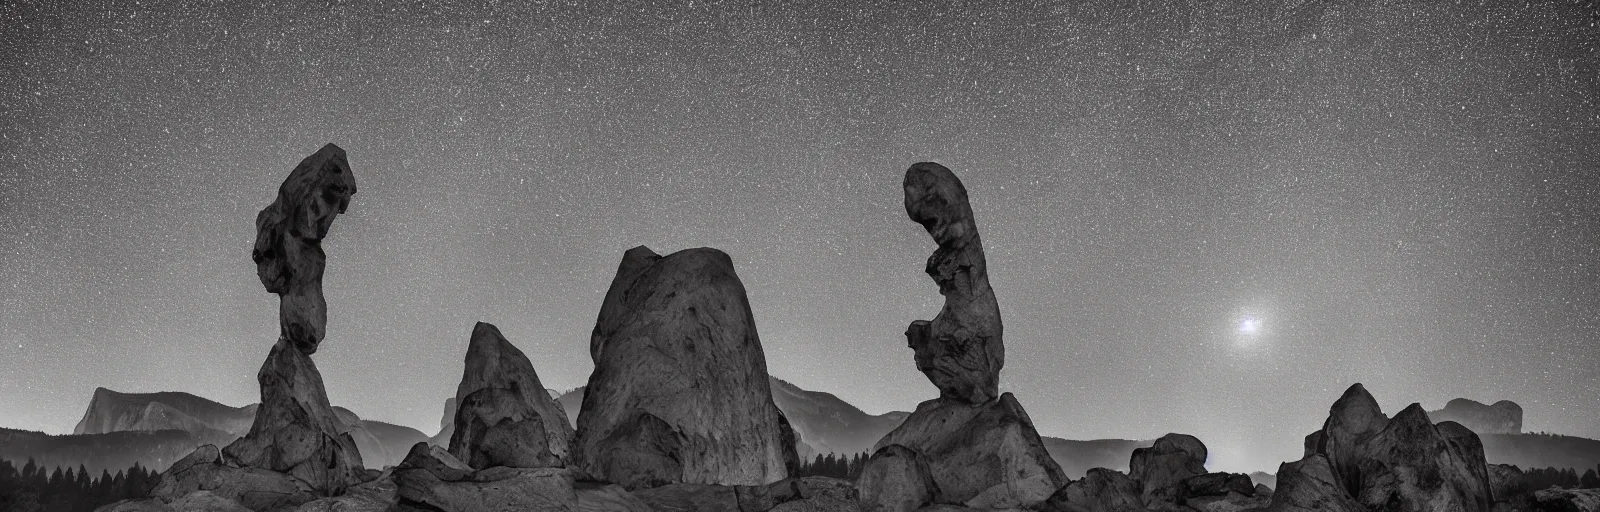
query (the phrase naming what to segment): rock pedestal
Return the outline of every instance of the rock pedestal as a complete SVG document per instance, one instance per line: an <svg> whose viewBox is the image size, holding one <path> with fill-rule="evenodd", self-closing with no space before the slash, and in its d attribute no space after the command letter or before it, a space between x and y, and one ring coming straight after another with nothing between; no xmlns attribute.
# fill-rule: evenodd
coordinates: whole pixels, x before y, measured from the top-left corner
<svg viewBox="0 0 1600 512"><path fill-rule="evenodd" d="M455 399L454 429L449 441L449 453L474 468L482 469L495 466L531 468L565 466L568 458L573 431L563 410L547 393L528 358L505 338L494 325L480 322L475 325L466 355L465 371Z"/></svg>
<svg viewBox="0 0 1600 512"><path fill-rule="evenodd" d="M344 429L328 401L322 380L309 356L281 340L273 348L258 374L262 400L250 432L224 449L223 454L240 465L282 472L306 482L323 494L337 494L363 480L364 466L354 440Z"/></svg>
<svg viewBox="0 0 1600 512"><path fill-rule="evenodd" d="M672 484L762 485L782 480L797 463L793 430L772 401L764 355L746 294L728 255L714 249L690 249L662 257L643 246L627 250L604 300L590 344L595 368L589 379L578 420L577 443L583 469L598 478L636 489Z"/></svg>

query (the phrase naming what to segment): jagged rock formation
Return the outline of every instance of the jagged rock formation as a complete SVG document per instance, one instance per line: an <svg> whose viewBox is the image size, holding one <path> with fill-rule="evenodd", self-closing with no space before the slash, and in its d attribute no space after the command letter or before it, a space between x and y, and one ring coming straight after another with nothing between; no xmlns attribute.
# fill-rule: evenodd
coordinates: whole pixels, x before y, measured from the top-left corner
<svg viewBox="0 0 1600 512"><path fill-rule="evenodd" d="M1489 511L1492 504L1489 478L1480 441L1473 432L1452 421L1434 425L1420 405L1412 404L1391 419L1384 415L1375 400L1359 383L1350 387L1332 407L1323 429L1306 437L1306 455L1301 461L1282 465L1278 473L1279 486L1268 509L1275 511L1348 510L1380 509L1398 511L1452 510L1466 512Z"/></svg>
<svg viewBox="0 0 1600 512"><path fill-rule="evenodd" d="M1466 398L1458 398L1449 401L1443 409L1428 412L1428 416L1437 423L1451 421L1461 424L1481 436L1487 434L1521 434L1523 411L1519 405L1504 399L1489 406Z"/></svg>
<svg viewBox="0 0 1600 512"><path fill-rule="evenodd" d="M578 420L578 452L583 468L593 475L635 489L678 483L738 485L768 484L782 479L797 465L794 435L785 418L773 403L764 356L746 294L728 255L714 249L690 249L663 257L642 246L627 250L604 300L590 344L595 368L589 379Z"/></svg>
<svg viewBox="0 0 1600 512"><path fill-rule="evenodd" d="M320 375L307 354L291 347L287 340L280 340L273 348L258 374L263 401L249 433L222 450L225 456L243 465L286 473L307 483L320 492L337 495L347 487L363 481L363 464L354 440L342 427L328 400Z"/></svg>
<svg viewBox="0 0 1600 512"><path fill-rule="evenodd" d="M914 350L917 367L940 389L940 398L982 404L998 396L998 375L1004 363L1003 332L998 306L988 280L984 253L964 186L952 172L937 163L923 162L909 168L904 179L905 207L910 219L922 225L939 246L928 259L925 270L938 285L946 303L932 321L917 320L911 323L906 333L909 345Z"/></svg>
<svg viewBox="0 0 1600 512"><path fill-rule="evenodd" d="M259 213L256 221L257 236L252 254L259 278L267 291L280 295L280 337L308 355L315 352L325 333L326 305L321 286L326 257L320 246L336 215L345 212L356 187L344 150L333 144L327 144L315 153L302 160L280 187L276 200Z"/></svg>
<svg viewBox="0 0 1600 512"><path fill-rule="evenodd" d="M1145 510L1138 483L1123 473L1103 468L1096 468L1088 471L1084 478L1074 481L1063 487L1051 497L1041 509L1052 512L1120 512Z"/></svg>
<svg viewBox="0 0 1600 512"><path fill-rule="evenodd" d="M1011 394L998 393L998 375L1005 359L999 309L988 282L982 246L964 187L952 172L936 163L926 162L910 166L904 179L905 207L910 218L923 226L939 245L925 266L946 300L943 308L933 321L913 321L906 333L917 367L940 389L940 397L920 404L900 425L876 443L859 482L862 508L873 511L912 510L925 505L1002 509L1039 506L1068 481L1057 463L1051 459L1027 414Z"/></svg>
<svg viewBox="0 0 1600 512"><path fill-rule="evenodd" d="M418 443L392 474L397 486L397 505L402 510L413 509L456 512L487 510L531 510L554 511L577 510L577 497L574 491L574 478L571 470L560 468L528 468L494 467L477 471L451 456L448 452L426 443Z"/></svg>
<svg viewBox="0 0 1600 512"><path fill-rule="evenodd" d="M480 322L475 325L466 355L465 371L454 401L459 405L454 415L454 429L449 442L449 452L475 469L502 466L530 468L543 467L560 467L565 466L574 432L563 410L546 392L528 358L505 338L494 325Z"/></svg>

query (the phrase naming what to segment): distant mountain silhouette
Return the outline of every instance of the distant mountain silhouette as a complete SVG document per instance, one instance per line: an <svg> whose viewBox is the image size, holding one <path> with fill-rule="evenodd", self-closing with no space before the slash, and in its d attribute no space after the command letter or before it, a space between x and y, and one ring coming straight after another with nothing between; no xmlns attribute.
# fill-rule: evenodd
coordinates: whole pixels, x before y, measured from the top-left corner
<svg viewBox="0 0 1600 512"><path fill-rule="evenodd" d="M184 392L124 393L97 387L73 435L40 437L43 433L25 437L30 441L20 448L9 442L1 444L0 458L24 460L28 457L82 460L72 453L82 446L108 447L117 443L126 443L111 450L128 455L113 454L109 456L129 459L111 467L112 471L129 466L135 461L158 471L202 444L226 445L248 432L253 422L257 404L234 407ZM398 464L415 443L429 440L426 435L412 428L364 419L348 409L335 407L335 413L349 428L366 465L375 468ZM183 446L176 452L166 451L168 446ZM100 437L109 434L152 434Z"/></svg>
<svg viewBox="0 0 1600 512"><path fill-rule="evenodd" d="M1429 418L1434 422L1454 421L1481 435L1486 434L1522 434L1523 409L1517 403L1507 400L1502 400L1490 405L1463 398L1450 400L1443 409L1428 412Z"/></svg>

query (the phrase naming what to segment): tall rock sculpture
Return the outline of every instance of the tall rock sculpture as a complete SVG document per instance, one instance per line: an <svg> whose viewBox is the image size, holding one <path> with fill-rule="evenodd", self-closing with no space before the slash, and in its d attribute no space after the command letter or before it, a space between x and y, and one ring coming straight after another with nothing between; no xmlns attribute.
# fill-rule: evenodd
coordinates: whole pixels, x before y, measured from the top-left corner
<svg viewBox="0 0 1600 512"><path fill-rule="evenodd" d="M940 391L940 397L923 403L899 426L878 442L859 480L862 509L870 511L904 511L928 505L955 505L983 509L1013 509L1039 506L1068 481L1060 468L1050 457L1025 410L1010 393L998 393L998 376L1005 360L999 309L988 280L982 246L964 186L952 172L937 163L923 162L909 168L904 179L905 207L910 218L924 227L938 245L925 267L947 300L933 321L913 321L905 334L918 367Z"/></svg>
<svg viewBox="0 0 1600 512"><path fill-rule="evenodd" d="M302 161L281 185L276 199L259 213L256 220L257 236L252 253L260 280L267 290L280 296L280 337L307 355L314 354L325 333L326 307L321 284L326 258L320 245L337 214L344 213L357 187L343 149L330 143Z"/></svg>
<svg viewBox="0 0 1600 512"><path fill-rule="evenodd" d="M988 279L982 244L964 186L952 172L937 163L925 162L912 165L904 178L905 208L911 219L924 227L939 246L926 262L926 272L937 284L946 302L932 321L918 320L911 323L906 333L909 346L914 350L916 365L939 389L941 398L974 403L983 403L998 397L998 375L1004 363L1003 330L998 306Z"/></svg>
<svg viewBox="0 0 1600 512"><path fill-rule="evenodd" d="M1421 406L1413 403L1391 419L1383 414L1376 401L1360 384L1352 385L1332 407L1323 428L1306 437L1304 459L1283 465L1278 474L1279 488L1267 510L1284 512L1380 509L1413 512L1444 510L1470 512L1492 510L1490 480L1482 445L1476 434L1454 422L1432 423Z"/></svg>
<svg viewBox="0 0 1600 512"><path fill-rule="evenodd" d="M259 278L269 292L280 294L280 336L257 375L262 399L249 433L222 450L225 459L246 466L283 472L306 482L319 493L336 494L362 481L363 464L357 447L330 405L319 373L310 358L323 336L327 311L320 287L325 257L320 245L336 215L344 212L356 187L343 150L330 143L299 163L280 187L276 200L257 216L257 237L253 254Z"/></svg>
<svg viewBox="0 0 1600 512"><path fill-rule="evenodd" d="M455 398L454 429L449 440L449 453L477 470L498 466L532 468L565 466L574 432L562 408L547 393L528 358L505 338L495 326L481 322L474 326L466 356L464 374Z"/></svg>
<svg viewBox="0 0 1600 512"><path fill-rule="evenodd" d="M710 248L689 249L663 257L642 246L627 250L604 300L590 343L595 368L588 381L577 428L578 452L583 468L596 477L636 489L672 484L762 485L782 480L797 463L794 432L772 399L764 355L745 291L727 254Z"/></svg>

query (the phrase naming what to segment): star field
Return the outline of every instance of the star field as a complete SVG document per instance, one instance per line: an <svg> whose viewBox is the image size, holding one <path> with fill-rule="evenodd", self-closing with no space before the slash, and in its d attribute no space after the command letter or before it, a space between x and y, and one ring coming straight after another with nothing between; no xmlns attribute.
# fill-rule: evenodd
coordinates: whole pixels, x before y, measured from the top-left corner
<svg viewBox="0 0 1600 512"><path fill-rule="evenodd" d="M236 406L258 400L255 373L277 335L276 298L262 290L250 258L255 216L298 161L329 141L345 147L360 189L325 241L328 335L315 357L334 405L432 434L457 383L472 322L493 322L530 357L547 386L582 386L591 368L587 338L623 250L643 244L661 253L708 245L729 252L749 293L771 373L808 389L830 392L872 413L911 409L937 392L914 365L902 334L910 320L932 318L943 301L922 266L935 244L904 214L900 181L910 163L932 159L953 169L968 187L1007 332L1002 389L1016 393L1042 434L1081 440L1193 433L1211 447L1213 470L1269 470L1294 457L1344 387L1362 381L1390 414L1415 401L1435 410L1454 397L1516 401L1526 409L1525 429L1600 438L1600 52L1593 2L1459 3L1369 0L1326 2L817 2L329 2L217 8L174 2L11 2L0 5L0 426L69 433L96 386L130 392L186 391Z"/></svg>

